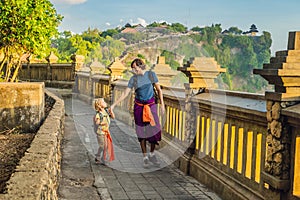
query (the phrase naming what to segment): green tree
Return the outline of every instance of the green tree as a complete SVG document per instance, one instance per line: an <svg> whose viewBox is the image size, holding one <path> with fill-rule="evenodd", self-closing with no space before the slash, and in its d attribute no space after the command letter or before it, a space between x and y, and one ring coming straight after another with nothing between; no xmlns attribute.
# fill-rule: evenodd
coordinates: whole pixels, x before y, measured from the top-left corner
<svg viewBox="0 0 300 200"><path fill-rule="evenodd" d="M49 0L9 0L11 1L1 0L0 3L0 50L3 54L3 59L1 60L0 71L3 76L4 81L14 82L16 80L18 72L21 66L21 61L22 57L25 53L29 54L33 54L40 57L50 53L51 38L57 34L58 34L57 28L62 19L62 16L58 14Z"/></svg>
<svg viewBox="0 0 300 200"><path fill-rule="evenodd" d="M116 40L108 36L107 36L105 41L101 43L101 45L103 53L103 63L107 66L112 62L116 59L114 58L121 56L121 55L125 49L125 43L118 40Z"/></svg>
<svg viewBox="0 0 300 200"><path fill-rule="evenodd" d="M88 30L84 31L81 36L82 36L83 40L89 41L91 43L100 43L104 41L104 38L100 36L102 35L100 34L102 34L100 30L96 29L87 28L89 29Z"/></svg>
<svg viewBox="0 0 300 200"><path fill-rule="evenodd" d="M147 25L146 27L148 28L155 27L159 27L161 24L157 22L153 22L153 23Z"/></svg>
<svg viewBox="0 0 300 200"><path fill-rule="evenodd" d="M104 30L101 34L101 37L106 38L108 36L113 37L115 35L119 34L119 31L116 29L109 29L105 31Z"/></svg>
<svg viewBox="0 0 300 200"><path fill-rule="evenodd" d="M186 27L183 25L179 23L172 23L170 27L169 28L174 31L177 32L186 32L187 31L187 27Z"/></svg>
<svg viewBox="0 0 300 200"><path fill-rule="evenodd" d="M243 31L239 29L236 27L231 27L228 29L229 33L239 35L241 35Z"/></svg>
<svg viewBox="0 0 300 200"><path fill-rule="evenodd" d="M52 40L52 51L55 52L59 59L58 61L61 62L70 62L70 56L76 52L76 49L72 46L72 42L70 40L71 36L72 38L72 33L69 31L65 31L58 34L60 35Z"/></svg>
<svg viewBox="0 0 300 200"><path fill-rule="evenodd" d="M180 67L180 65L175 59L175 54L172 52L165 50L163 50L161 54L161 56L164 56L165 57L165 61L167 65L168 63L173 70L177 70L178 67Z"/></svg>
<svg viewBox="0 0 300 200"><path fill-rule="evenodd" d="M202 40L203 40L208 42L208 44L212 45L216 43L217 36L219 36L222 30L221 25L222 24L216 24L215 26L213 23L211 27L206 26L208 27L206 27L202 28L200 32L202 33Z"/></svg>
<svg viewBox="0 0 300 200"><path fill-rule="evenodd" d="M190 30L197 32L201 31L201 28L198 26L194 27Z"/></svg>

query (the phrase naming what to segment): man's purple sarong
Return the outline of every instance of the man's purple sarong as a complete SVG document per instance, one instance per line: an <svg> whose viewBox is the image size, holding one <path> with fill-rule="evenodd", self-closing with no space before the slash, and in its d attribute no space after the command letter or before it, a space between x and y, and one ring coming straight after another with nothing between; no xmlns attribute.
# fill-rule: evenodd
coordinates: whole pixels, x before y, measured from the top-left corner
<svg viewBox="0 0 300 200"><path fill-rule="evenodd" d="M155 103L155 99L154 97L147 101L143 101L143 102L136 99L135 100L137 103L142 104L150 104L151 111L155 121L156 126L151 126L149 122L143 122L143 106L140 106L135 103L134 106L134 116L136 128L136 133L140 142L142 139L146 139L149 143L153 143L158 144L158 141L162 140L161 139L161 127L159 121L157 110L157 106Z"/></svg>

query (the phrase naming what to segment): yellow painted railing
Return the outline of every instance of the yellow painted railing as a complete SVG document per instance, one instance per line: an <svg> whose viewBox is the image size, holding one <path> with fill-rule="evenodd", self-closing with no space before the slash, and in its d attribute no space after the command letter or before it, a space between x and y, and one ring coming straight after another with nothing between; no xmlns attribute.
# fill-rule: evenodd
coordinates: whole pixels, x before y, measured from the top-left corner
<svg viewBox="0 0 300 200"><path fill-rule="evenodd" d="M158 105L158 111L163 130L164 137L170 138L172 142L179 146L188 141L187 132L187 125L189 125L195 136L195 153L192 159L198 159L199 162L206 163L235 180L240 182L247 187L263 196L267 189L261 175L263 171L266 151L266 138L267 124L265 111L256 110L250 107L243 107L239 105L231 105L227 107L220 102L216 109L212 109L210 101L204 98L199 94L196 98L192 100L190 112L186 112L186 100L184 94L184 89L180 92L184 95L174 95L168 90L163 89L166 114L163 117L160 112L160 105ZM80 93L85 95L94 97L101 96L112 96L111 101L113 102L120 97L127 85L127 81L121 80L113 83L113 92L107 79L103 80L103 76L100 80L95 79L91 85L89 82L89 77L80 73L77 86ZM292 125L293 129L291 149L291 163L292 167L291 180L291 194L295 197L300 197L300 138L298 118L294 118ZM118 117L122 118L121 120L131 126L134 126L132 115L133 105L133 93L130 97L123 101L116 107L121 113ZM292 118L287 115L286 119ZM192 121L192 123L188 119Z"/></svg>
<svg viewBox="0 0 300 200"><path fill-rule="evenodd" d="M172 107L169 105L167 105L166 108L166 123L164 127L164 131L170 135L170 136L175 138L180 141L184 141L185 139L184 133L185 131L185 121L184 121L186 113L184 111L180 110L177 108Z"/></svg>
<svg viewBox="0 0 300 200"><path fill-rule="evenodd" d="M293 195L294 195L300 198L300 136L298 136L296 137L295 148L295 157L294 162L295 160L294 170L294 174Z"/></svg>
<svg viewBox="0 0 300 200"><path fill-rule="evenodd" d="M264 127L259 127L262 130L258 131L259 128L252 129L247 128L238 126L228 121L223 124L217 120L202 116L197 116L196 148L199 153L203 153L221 164L237 172L241 175L258 183L260 183L260 175L262 164L262 150L263 146L262 142L262 134L265 130L264 131Z"/></svg>

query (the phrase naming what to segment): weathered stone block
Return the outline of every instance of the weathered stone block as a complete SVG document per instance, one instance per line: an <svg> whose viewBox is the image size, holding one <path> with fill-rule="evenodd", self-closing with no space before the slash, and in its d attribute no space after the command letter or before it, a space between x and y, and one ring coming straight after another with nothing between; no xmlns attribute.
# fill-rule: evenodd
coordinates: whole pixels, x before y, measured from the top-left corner
<svg viewBox="0 0 300 200"><path fill-rule="evenodd" d="M273 150L272 148L273 153L275 153L281 151L283 148L283 146L280 141L274 138L273 139L272 144Z"/></svg>
<svg viewBox="0 0 300 200"><path fill-rule="evenodd" d="M272 118L276 120L278 120L280 118L281 108L280 103L279 102L275 102L273 106L272 107Z"/></svg>
<svg viewBox="0 0 300 200"><path fill-rule="evenodd" d="M282 129L282 125L281 122L279 122L275 120L274 119L271 123L270 127L271 129L271 134L277 138L280 138L281 136Z"/></svg>
<svg viewBox="0 0 300 200"><path fill-rule="evenodd" d="M275 154L274 157L274 161L277 163L281 163L282 161L282 153L279 152Z"/></svg>
<svg viewBox="0 0 300 200"><path fill-rule="evenodd" d="M272 122L272 112L271 111L267 111L266 113L266 117L268 122Z"/></svg>
<svg viewBox="0 0 300 200"><path fill-rule="evenodd" d="M266 106L267 111L271 111L272 110L273 102L274 101L267 101Z"/></svg>
<svg viewBox="0 0 300 200"><path fill-rule="evenodd" d="M0 83L0 117L1 121L0 126L0 131L8 129L12 129L16 127L20 127L21 132L35 132L40 125L44 117L44 108L45 102L44 87L44 83L6 83Z"/></svg>

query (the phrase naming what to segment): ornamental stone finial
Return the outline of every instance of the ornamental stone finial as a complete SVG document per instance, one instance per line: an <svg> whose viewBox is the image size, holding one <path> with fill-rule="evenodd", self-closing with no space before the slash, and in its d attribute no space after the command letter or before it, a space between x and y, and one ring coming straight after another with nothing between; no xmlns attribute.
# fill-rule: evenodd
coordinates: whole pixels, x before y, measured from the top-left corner
<svg viewBox="0 0 300 200"><path fill-rule="evenodd" d="M280 51L276 52L276 56L271 58L269 64L264 64L262 69L254 69L254 74L258 74L265 78L269 83L275 85L275 92L266 92L266 98L269 99L281 101L300 101L300 32L290 32L288 42L288 50Z"/></svg>
<svg viewBox="0 0 300 200"><path fill-rule="evenodd" d="M220 65L218 65L214 58L202 57L197 57L193 58L184 65L184 67L179 67L178 70L184 73L189 79L190 88L216 88L215 80L220 73L222 73L226 72L226 68L220 68Z"/></svg>

